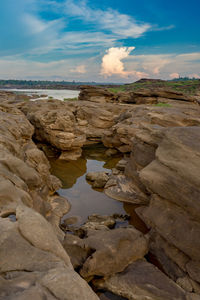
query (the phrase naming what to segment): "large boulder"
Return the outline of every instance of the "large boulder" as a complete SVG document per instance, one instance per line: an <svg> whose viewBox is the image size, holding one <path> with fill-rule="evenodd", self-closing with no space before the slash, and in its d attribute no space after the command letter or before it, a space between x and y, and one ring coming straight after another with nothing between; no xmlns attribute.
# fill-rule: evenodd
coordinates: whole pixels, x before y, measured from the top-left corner
<svg viewBox="0 0 200 300"><path fill-rule="evenodd" d="M79 100L85 101L100 102L110 102L115 100L115 95L107 90L102 88L100 88L93 86L81 86L80 88L81 90L79 96Z"/></svg>
<svg viewBox="0 0 200 300"><path fill-rule="evenodd" d="M148 251L148 239L140 232L133 228L118 228L111 230L101 230L90 232L88 238L84 239L85 244L95 251L84 263L80 273L84 278L90 278L96 275L99 276L108 276L115 273L123 271L128 265L137 260L143 258Z"/></svg>

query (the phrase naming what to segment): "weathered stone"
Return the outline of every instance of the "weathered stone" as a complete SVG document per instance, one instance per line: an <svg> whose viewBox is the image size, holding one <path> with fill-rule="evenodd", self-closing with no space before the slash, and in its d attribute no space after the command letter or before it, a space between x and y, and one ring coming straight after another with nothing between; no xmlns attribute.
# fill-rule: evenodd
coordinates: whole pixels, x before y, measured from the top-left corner
<svg viewBox="0 0 200 300"><path fill-rule="evenodd" d="M177 300L186 300L186 295L183 289L182 289L171 280L158 269L153 265L149 263L144 260L138 260L132 264L125 270L121 273L116 274L112 276L104 281L96 281L96 285L100 288L107 289L117 295L122 296L130 300L168 300L176 299Z"/></svg>
<svg viewBox="0 0 200 300"><path fill-rule="evenodd" d="M184 253L190 257L195 260L199 260L200 246L200 242L198 238L200 231L200 223L192 220L186 212L179 207L155 195L154 195L151 200L149 207L141 209L143 217L149 226L156 229L156 231L170 243L179 249Z"/></svg>
<svg viewBox="0 0 200 300"><path fill-rule="evenodd" d="M108 228L112 228L114 227L116 222L114 217L110 216L103 216L95 214L88 216L88 221L83 225L85 225L89 223L95 223L101 225L107 226Z"/></svg>
<svg viewBox="0 0 200 300"><path fill-rule="evenodd" d="M186 297L186 300L200 300L200 295L195 293L188 293Z"/></svg>
<svg viewBox="0 0 200 300"><path fill-rule="evenodd" d="M196 281L200 283L200 262L198 261L191 261L187 263L186 268L191 278Z"/></svg>
<svg viewBox="0 0 200 300"><path fill-rule="evenodd" d="M185 277L178 278L176 282L176 283L186 291L188 292L192 292L193 291L193 287L190 281L189 277L185 276Z"/></svg>
<svg viewBox="0 0 200 300"><path fill-rule="evenodd" d="M42 272L49 269L54 268L59 265L65 264L60 260L60 258L49 252L44 251L35 247L29 242L22 237L18 231L17 222L14 223L8 220L7 218L5 219L0 218L0 232L1 230L0 239L0 258L1 256L0 265L0 272L7 272L15 270L22 271L26 270L27 271L37 271Z"/></svg>
<svg viewBox="0 0 200 300"><path fill-rule="evenodd" d="M115 176L111 176L107 183L106 183L104 191L106 195L117 200L130 203L139 204L147 204L149 200L146 194L145 194L140 190L138 188L133 182L131 179L123 175L119 175Z"/></svg>
<svg viewBox="0 0 200 300"><path fill-rule="evenodd" d="M91 251L90 249L84 241L84 239L81 239L77 236L70 234L66 234L63 242L63 246L69 256L73 266L75 268L82 266L88 257Z"/></svg>
<svg viewBox="0 0 200 300"><path fill-rule="evenodd" d="M57 238L52 228L48 222L39 214L31 209L24 206L18 206L16 211L16 215L18 222L19 229L22 235L36 247L45 251L48 251L59 257L64 260L67 266L71 267L71 263L69 258L67 254L64 250Z"/></svg>
<svg viewBox="0 0 200 300"><path fill-rule="evenodd" d="M130 264L134 261L143 257L147 253L148 249L148 242L146 238L140 232L133 228L120 228L107 231L103 230L91 232L88 238L84 239L85 243L92 249L96 250L86 261L81 269L80 274L85 278L90 277L95 275L102 276L106 276L117 273L122 271Z"/></svg>
<svg viewBox="0 0 200 300"><path fill-rule="evenodd" d="M115 149L112 148L108 149L107 149L105 153L107 156L112 156L118 153L119 152Z"/></svg>
<svg viewBox="0 0 200 300"><path fill-rule="evenodd" d="M42 279L40 282L42 286L46 287L52 294L56 296L57 299L62 300L71 300L78 299L81 297L82 300L97 300L99 299L89 286L77 273L70 269L60 268L56 268L58 269L53 269L48 272Z"/></svg>
<svg viewBox="0 0 200 300"><path fill-rule="evenodd" d="M190 259L182 252L174 246L170 244L157 233L155 232L151 233L151 237L150 250L151 252L156 258L162 266L163 269L167 275L171 278L176 281L178 277L183 277L186 272L186 265Z"/></svg>
<svg viewBox="0 0 200 300"><path fill-rule="evenodd" d="M92 182L92 187L97 188L103 188L107 182L109 178L109 173L107 172L90 172L86 174L86 178L87 180Z"/></svg>
<svg viewBox="0 0 200 300"><path fill-rule="evenodd" d="M102 102L111 101L115 99L115 96L110 92L102 88L98 88L94 86L82 86L80 87L81 91L79 95L79 100L86 101L98 102Z"/></svg>

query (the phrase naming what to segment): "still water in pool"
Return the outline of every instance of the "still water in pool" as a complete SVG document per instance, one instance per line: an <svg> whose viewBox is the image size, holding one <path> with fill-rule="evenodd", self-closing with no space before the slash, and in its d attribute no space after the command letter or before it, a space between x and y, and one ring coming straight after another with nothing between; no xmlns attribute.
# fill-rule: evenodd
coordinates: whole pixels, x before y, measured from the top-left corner
<svg viewBox="0 0 200 300"><path fill-rule="evenodd" d="M109 197L103 193L103 190L93 189L92 187L85 177L88 172L94 172L105 171L111 173L111 170L122 157L119 153L111 157L106 156L105 153L106 149L101 145L94 145L83 149L83 153L82 157L75 161L68 162L59 160L54 158L50 158L51 168L51 172L62 181L63 187L58 191L59 195L67 198L71 205L71 210L65 215L64 219L71 217L77 217L77 225L83 224L87 219L88 216L92 214L106 215L121 214L125 215L127 214L131 216L129 223L144 232L146 228L143 223L136 214L134 205L120 202Z"/></svg>

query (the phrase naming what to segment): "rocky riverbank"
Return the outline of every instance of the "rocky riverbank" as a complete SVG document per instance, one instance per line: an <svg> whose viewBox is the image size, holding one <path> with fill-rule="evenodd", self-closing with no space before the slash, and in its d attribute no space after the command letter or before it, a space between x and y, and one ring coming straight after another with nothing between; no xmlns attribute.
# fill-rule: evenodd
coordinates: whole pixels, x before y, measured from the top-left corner
<svg viewBox="0 0 200 300"><path fill-rule="evenodd" d="M199 179L200 161L200 109L197 98L190 99L186 96L161 92L120 95L116 98L114 94L103 90L86 87L78 101L63 102L54 100L28 101L15 101L12 95L1 95L0 112L0 165L0 223L0 299L99 299L88 284L96 290L106 290L130 300L159 299L180 299L191 300L200 299L200 248L199 241L200 221L199 217L200 185ZM120 228L115 227L115 217L91 216L85 224L70 234L60 229L60 219L70 208L67 200L57 195L56 191L61 185L60 181L49 173L49 162L44 153L48 154L51 146L60 160L75 160L81 156L82 146L101 141L108 149L109 153L117 150L124 154L124 160L120 161L110 176L104 176L105 193L118 200L141 205L136 211L150 229L146 235L131 226ZM42 143L41 150L37 148L33 140ZM152 264L152 255L159 269Z"/></svg>

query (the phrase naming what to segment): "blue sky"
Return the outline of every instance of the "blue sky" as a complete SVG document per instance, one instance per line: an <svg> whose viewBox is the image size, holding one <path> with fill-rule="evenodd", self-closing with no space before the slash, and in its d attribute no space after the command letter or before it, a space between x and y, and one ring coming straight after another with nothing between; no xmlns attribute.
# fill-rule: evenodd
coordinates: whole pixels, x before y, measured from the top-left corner
<svg viewBox="0 0 200 300"><path fill-rule="evenodd" d="M167 79L179 76L200 77L200 20L199 16L200 6L200 0L170 0L166 1L162 0L103 0L99 1L71 0L1 0L0 8L0 78L33 79L44 79L110 82L132 82L142 77L159 78Z"/></svg>

